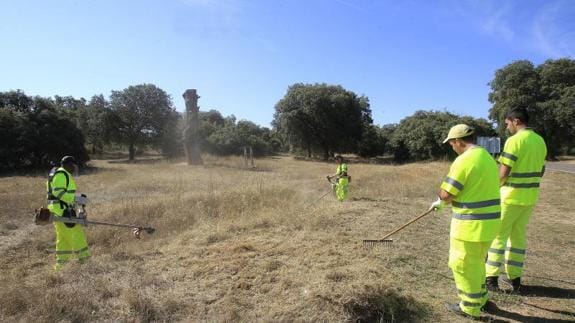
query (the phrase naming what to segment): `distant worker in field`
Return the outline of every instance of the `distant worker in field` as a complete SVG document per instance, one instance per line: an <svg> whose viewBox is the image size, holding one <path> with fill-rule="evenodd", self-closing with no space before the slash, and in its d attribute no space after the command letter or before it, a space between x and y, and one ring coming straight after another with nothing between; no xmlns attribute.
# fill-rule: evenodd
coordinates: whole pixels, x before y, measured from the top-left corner
<svg viewBox="0 0 575 323"><path fill-rule="evenodd" d="M499 159L500 164L499 175L501 185L502 215L502 228L490 247L486 264L487 277L486 282L487 288L491 290L499 290L498 277L500 273L500 267L504 264L507 275L507 282L515 292L519 292L523 271L526 248L526 228L539 195L540 182L545 170L545 160L547 152L546 145L542 137L527 127L529 119L526 109L516 109L508 112L505 119L507 129L511 135L507 140Z"/></svg>
<svg viewBox="0 0 575 323"><path fill-rule="evenodd" d="M439 210L451 203L452 215L450 234L450 247L448 264L452 271L460 300L459 304L445 304L448 310L462 316L478 318L482 310L488 310L493 304L488 301L488 295L485 285L485 260L489 248L499 231L501 226L499 183L498 171L496 162L485 149L475 144L474 129L464 124L460 124L451 128L444 143L449 143L454 151L459 155L453 162L447 175L441 185L438 199L431 204L431 209Z"/></svg>
<svg viewBox="0 0 575 323"><path fill-rule="evenodd" d="M336 197L340 202L347 198L348 192L348 188L351 178L348 174L348 167L341 155L336 155L335 160L338 165L335 175L327 176L328 180L334 178L336 179L336 183L334 188Z"/></svg>
<svg viewBox="0 0 575 323"><path fill-rule="evenodd" d="M51 169L47 183L47 190L48 208L53 216L62 217L76 217L75 208L76 204L85 205L88 201L85 195L76 194L76 184L73 176L76 172L77 166L75 158L71 156L66 156L61 159L61 167ZM56 264L54 268L57 272L61 269L63 265L71 259L76 257L82 262L86 260L90 255L86 238L82 225L71 223L54 222L56 234Z"/></svg>

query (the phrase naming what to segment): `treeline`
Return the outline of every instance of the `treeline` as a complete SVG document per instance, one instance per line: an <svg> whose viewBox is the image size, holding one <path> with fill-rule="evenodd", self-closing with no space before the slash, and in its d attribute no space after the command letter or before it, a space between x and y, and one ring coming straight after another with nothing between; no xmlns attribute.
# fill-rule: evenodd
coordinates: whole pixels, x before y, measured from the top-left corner
<svg viewBox="0 0 575 323"><path fill-rule="evenodd" d="M411 116L404 119L398 124L390 124L381 127L373 124L370 106L368 98L346 90L340 86L321 84L295 84L289 88L286 95L277 103L273 124L279 138L283 138L283 144L289 146L292 151L305 153L308 157L316 155L326 159L336 153L354 153L366 158L383 155L392 155L397 162L441 158L450 153L449 147L441 143L451 126L464 122L474 126L479 135L490 136L496 135L493 127L487 120L457 115L448 112L430 111L418 111Z"/></svg>
<svg viewBox="0 0 575 323"><path fill-rule="evenodd" d="M0 93L0 172L22 169L45 168L58 161L64 155L74 155L82 164L88 161L90 154L102 154L109 145L120 145L127 148L130 161L134 159L138 151L142 151L148 148L158 149L167 158L175 158L183 155L182 131L184 116L175 110L170 96L163 90L151 84L142 84L129 87L121 91L113 91L107 100L103 95L95 95L88 101L83 98L77 99L72 96L48 98L38 96L32 97L19 90ZM211 110L206 112L200 112L202 143L204 151L219 155L239 154L243 152L242 146L251 146L255 155L264 155L280 149L278 142L274 140L270 129L259 126L249 121L237 121L234 116L224 117L217 111Z"/></svg>
<svg viewBox="0 0 575 323"><path fill-rule="evenodd" d="M419 111L395 124L381 126L373 125L369 99L346 90L340 86L321 84L295 84L289 87L285 96L276 104L273 125L278 137L294 152L327 158L335 153L354 153L366 157L391 154L397 162L440 158L452 153L449 147L441 143L449 128L458 123L465 122L475 127L479 136L500 136L503 143L507 136L504 120L506 112L514 108L526 107L531 117L530 127L542 135L548 147L548 158L553 159L560 154L573 154L575 149L575 60L565 58L554 60L548 60L537 67L528 61L516 61L496 71L494 79L490 83L489 101L493 104L489 112L489 120L456 115L448 112L430 111Z"/></svg>
<svg viewBox="0 0 575 323"><path fill-rule="evenodd" d="M549 60L536 67L530 61L516 61L496 71L494 79L490 83L489 100L493 105L489 112L489 120L472 118L442 111L419 111L395 124L380 126L373 124L369 99L358 95L337 85L293 83L275 106L275 111L271 129L243 120L237 121L233 115L226 117L216 110L199 111L202 151L217 155L241 154L246 146L251 147L256 155L265 155L280 151L327 159L337 153L353 153L363 157L388 155L398 162L442 158L453 152L441 142L450 127L462 122L475 126L478 135L506 137L504 121L505 112L516 107L526 107L532 117L531 126L545 138L551 158L563 153L572 153L575 146L575 61L570 59ZM152 84L140 84L118 91L112 91L110 96L96 95L89 100L57 96L53 98L31 97L20 91L0 92L0 171L45 167L65 154L73 154L82 164L89 160L89 154L100 154L113 143L127 147L130 161L134 159L137 152L149 148L159 149L167 159L183 156L182 133L185 117L174 109L172 100L166 92Z"/></svg>

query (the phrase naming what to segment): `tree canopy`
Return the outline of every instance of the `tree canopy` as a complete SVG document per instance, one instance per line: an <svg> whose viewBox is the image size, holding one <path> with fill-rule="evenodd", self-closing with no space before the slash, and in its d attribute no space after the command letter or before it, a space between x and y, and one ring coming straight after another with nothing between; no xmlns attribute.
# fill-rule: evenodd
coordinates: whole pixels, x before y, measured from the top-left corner
<svg viewBox="0 0 575 323"><path fill-rule="evenodd" d="M366 97L359 97L354 93L339 86L323 84L304 84L298 83L289 87L285 96L276 104L273 124L277 131L283 134L291 144L307 151L309 156L316 150L322 152L325 160L334 152L356 152L358 144L361 140L364 133L364 129L372 124L371 113L369 101Z"/></svg>
<svg viewBox="0 0 575 323"><path fill-rule="evenodd" d="M136 144L151 144L161 139L166 128L166 124L170 121L170 117L174 116L174 110L171 99L166 92L152 84L142 84L140 85L131 86L121 91L112 91L110 106L112 113L109 117L108 121L114 134L114 140L120 143L128 145L129 151L129 160L133 160L135 155L135 150Z"/></svg>
<svg viewBox="0 0 575 323"><path fill-rule="evenodd" d="M489 100L493 105L489 112L489 118L498 124L498 131L501 136L506 136L504 120L506 112L514 108L523 107L527 109L530 115L530 121L529 126L535 129L545 140L548 147L549 158L554 158L562 151L566 151L573 147L573 136L575 132L575 60L565 58L555 60L548 60L537 67L527 60L515 61L496 71L494 79L490 83L491 91L489 95Z"/></svg>

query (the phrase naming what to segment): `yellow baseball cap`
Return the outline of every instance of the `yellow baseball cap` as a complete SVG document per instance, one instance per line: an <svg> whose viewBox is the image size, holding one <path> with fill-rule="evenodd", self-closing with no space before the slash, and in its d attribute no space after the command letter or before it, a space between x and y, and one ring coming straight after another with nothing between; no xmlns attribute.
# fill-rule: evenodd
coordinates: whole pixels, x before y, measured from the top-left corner
<svg viewBox="0 0 575 323"><path fill-rule="evenodd" d="M454 126L449 130L449 132L447 138L442 142L445 143L452 139L457 139L461 138L466 137L473 134L475 130L471 127L465 124L459 124Z"/></svg>

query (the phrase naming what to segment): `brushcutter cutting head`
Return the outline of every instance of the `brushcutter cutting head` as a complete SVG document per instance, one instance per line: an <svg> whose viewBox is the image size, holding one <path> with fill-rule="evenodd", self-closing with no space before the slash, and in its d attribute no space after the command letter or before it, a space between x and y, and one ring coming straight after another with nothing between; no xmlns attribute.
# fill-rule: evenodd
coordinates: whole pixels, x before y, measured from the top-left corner
<svg viewBox="0 0 575 323"><path fill-rule="evenodd" d="M132 234L136 239L140 239L141 237L141 232L144 231L149 234L153 234L155 231L155 229L151 227L134 227L132 230Z"/></svg>

